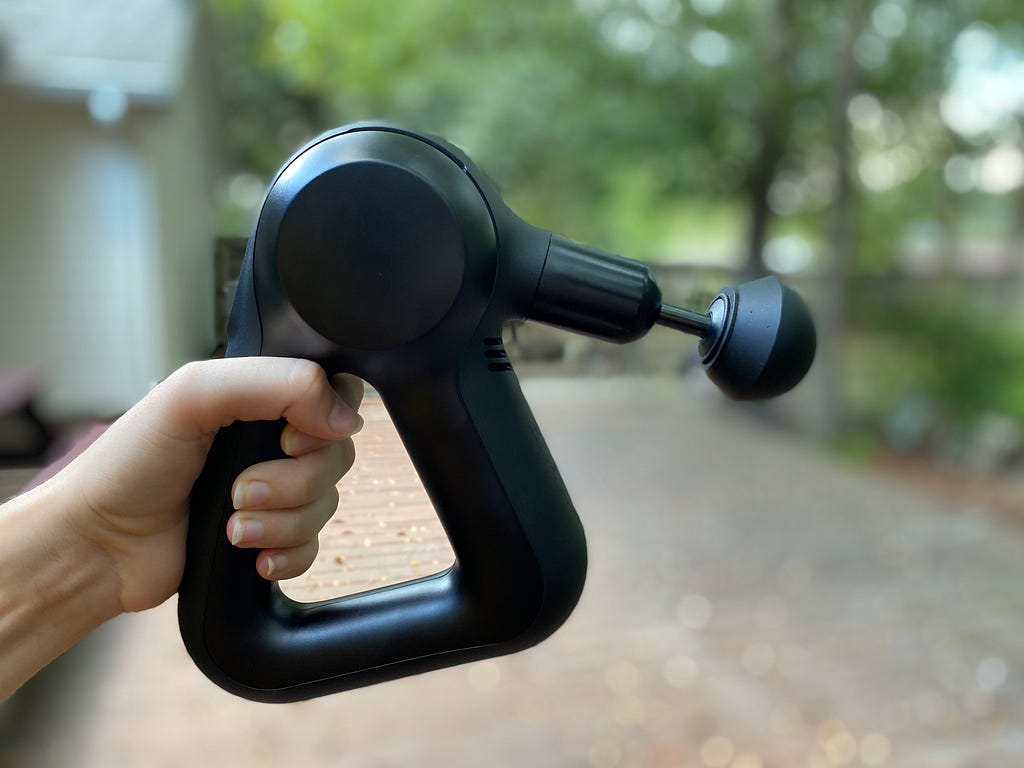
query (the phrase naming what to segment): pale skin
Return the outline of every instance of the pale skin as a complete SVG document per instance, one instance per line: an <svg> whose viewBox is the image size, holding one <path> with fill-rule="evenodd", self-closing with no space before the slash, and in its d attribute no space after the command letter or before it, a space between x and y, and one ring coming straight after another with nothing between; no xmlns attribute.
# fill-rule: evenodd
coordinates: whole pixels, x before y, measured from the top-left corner
<svg viewBox="0 0 1024 768"><path fill-rule="evenodd" d="M320 367L307 361L275 358L240 358L187 364L163 381L60 473L34 489L0 506L0 701L47 664L106 621L122 613L154 608L175 593L183 572L190 490L201 470L217 430L233 422L287 419L280 444L287 457L250 466L233 480L232 497L235 509L223 533L234 546L259 549L255 568L267 580L287 579L307 571L317 555L317 535L338 506L337 483L355 460L351 437L363 426L357 411L364 391L360 379L340 374L329 381Z"/></svg>

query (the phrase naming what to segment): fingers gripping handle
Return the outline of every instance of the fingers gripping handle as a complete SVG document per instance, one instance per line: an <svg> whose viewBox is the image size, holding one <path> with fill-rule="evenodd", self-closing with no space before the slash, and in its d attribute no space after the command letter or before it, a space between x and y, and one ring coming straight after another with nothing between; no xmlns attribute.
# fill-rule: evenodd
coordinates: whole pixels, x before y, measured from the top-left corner
<svg viewBox="0 0 1024 768"><path fill-rule="evenodd" d="M198 666L212 679L230 690L235 688L228 684L235 678L244 679L258 671L246 669L247 664L256 659L243 646L252 639L234 635L235 630L248 625L252 617L264 617L273 606L272 585L257 574L256 566L257 549L242 549L231 546L225 534L227 521L232 514L231 489L234 478L249 465L284 456L279 446L282 422L236 422L218 431L203 470L192 490L185 565L178 603L179 624L186 647ZM242 647L230 647L240 640Z"/></svg>
<svg viewBox="0 0 1024 768"><path fill-rule="evenodd" d="M233 478L247 465L279 456L280 423L236 423L218 434L205 468L194 489L185 574L179 597L179 620L186 647L200 668L215 682L236 694L261 701L293 701L526 648L552 633L572 611L582 589L586 560L582 528L512 373L489 371L475 363L438 378L411 377L378 386L456 552L456 566L443 574L313 605L297 605L255 572L255 551L232 548L224 532L231 509L230 489Z"/></svg>

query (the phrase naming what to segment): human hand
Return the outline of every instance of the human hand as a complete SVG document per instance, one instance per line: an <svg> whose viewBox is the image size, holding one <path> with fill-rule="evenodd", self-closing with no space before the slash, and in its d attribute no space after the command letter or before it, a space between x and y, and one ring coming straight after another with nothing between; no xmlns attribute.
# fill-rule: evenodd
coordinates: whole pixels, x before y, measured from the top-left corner
<svg viewBox="0 0 1024 768"><path fill-rule="evenodd" d="M70 514L70 524L105 557L116 580L120 611L138 611L160 604L176 591L184 566L189 493L203 466L217 430L235 421L287 419L280 443L287 458L257 464L246 469L233 481L232 497L237 511L230 517L225 534L236 546L261 549L256 568L265 578L286 579L306 571L317 555L317 534L337 508L337 483L354 461L353 435L363 422L356 412L363 394L362 382L354 376L338 375L330 384L319 365L297 359L256 357L191 363L176 371L123 416L55 478Z"/></svg>

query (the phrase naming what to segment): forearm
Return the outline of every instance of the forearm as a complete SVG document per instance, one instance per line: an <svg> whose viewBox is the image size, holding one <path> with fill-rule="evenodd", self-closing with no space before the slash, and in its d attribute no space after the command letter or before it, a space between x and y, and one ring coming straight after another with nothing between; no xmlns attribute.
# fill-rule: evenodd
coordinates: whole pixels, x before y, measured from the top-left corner
<svg viewBox="0 0 1024 768"><path fill-rule="evenodd" d="M77 530L70 508L74 495L62 493L59 477L0 506L0 668L0 700L5 698L43 667L101 624L119 612L116 572L109 558Z"/></svg>

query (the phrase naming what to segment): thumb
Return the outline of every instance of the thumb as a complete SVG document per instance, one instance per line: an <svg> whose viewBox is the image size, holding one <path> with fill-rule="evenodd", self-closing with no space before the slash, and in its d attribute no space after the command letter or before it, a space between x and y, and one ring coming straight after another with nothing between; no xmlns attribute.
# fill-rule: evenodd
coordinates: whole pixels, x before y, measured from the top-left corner
<svg viewBox="0 0 1024 768"><path fill-rule="evenodd" d="M159 385L153 394L164 401L166 419L162 425L168 434L187 440L208 436L235 421L272 421L283 417L302 432L329 440L341 439L356 433L363 420L334 390L322 368L312 361L289 358L244 357L188 363Z"/></svg>

